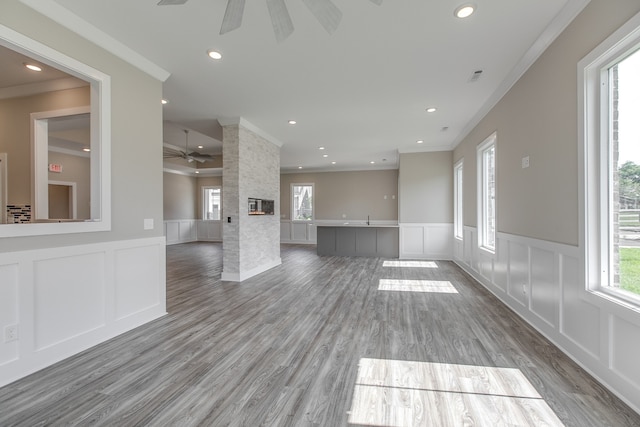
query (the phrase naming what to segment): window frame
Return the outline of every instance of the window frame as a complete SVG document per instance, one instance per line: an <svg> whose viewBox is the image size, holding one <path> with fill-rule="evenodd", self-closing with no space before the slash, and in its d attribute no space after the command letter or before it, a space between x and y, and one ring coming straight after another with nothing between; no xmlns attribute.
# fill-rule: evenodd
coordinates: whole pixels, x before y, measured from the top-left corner
<svg viewBox="0 0 640 427"><path fill-rule="evenodd" d="M222 213L222 186L218 185L210 185L206 186L201 186L201 215L203 221L221 221L223 216ZM206 194L207 190L213 190L218 189L220 192L220 218L216 220L217 219L206 219Z"/></svg>
<svg viewBox="0 0 640 427"><path fill-rule="evenodd" d="M314 183L291 183L290 188L290 215L291 221L296 222L307 223L315 220L315 202L313 202L313 198L315 197L315 187ZM313 189L311 190L312 194L312 202L311 208L312 212L311 218L307 219L294 219L294 205L295 207L294 199L295 195L294 194L294 187L299 186L309 186Z"/></svg>
<svg viewBox="0 0 640 427"><path fill-rule="evenodd" d="M610 117L611 106L610 91L611 84L609 69L640 48L640 13L638 13L581 60L577 65L578 79L579 205L581 211L579 221L580 278L588 294L594 295L637 310L640 306L640 297L626 291L611 286L613 273L611 259L613 252L612 222L613 206L610 196L613 189L613 172L610 140L612 133Z"/></svg>
<svg viewBox="0 0 640 427"><path fill-rule="evenodd" d="M78 222L35 222L23 224L0 224L0 238L51 235L73 233L85 233L111 230L111 80L110 76L86 64L68 56L46 45L0 24L0 45L27 56L42 63L62 71L89 83L90 90L91 130L90 144L91 154L90 161L91 167L90 190L90 219ZM33 204L34 192L32 188L32 206Z"/></svg>
<svg viewBox="0 0 640 427"><path fill-rule="evenodd" d="M463 192L464 172L464 160L462 158L454 164L453 172L454 188L454 238L460 240L464 240L464 224L463 220L464 204L463 198L464 190Z"/></svg>
<svg viewBox="0 0 640 427"><path fill-rule="evenodd" d="M478 201L477 205L478 237L478 248L491 254L495 254L496 250L497 220L496 204L497 188L497 181L496 177L497 169L497 132L494 132L481 143L477 147L477 181L478 185L477 192ZM488 238L487 234L488 230L488 221L487 209L488 211L487 172L485 166L485 153L493 148L494 166L493 197L493 223L494 221L493 246L487 243Z"/></svg>

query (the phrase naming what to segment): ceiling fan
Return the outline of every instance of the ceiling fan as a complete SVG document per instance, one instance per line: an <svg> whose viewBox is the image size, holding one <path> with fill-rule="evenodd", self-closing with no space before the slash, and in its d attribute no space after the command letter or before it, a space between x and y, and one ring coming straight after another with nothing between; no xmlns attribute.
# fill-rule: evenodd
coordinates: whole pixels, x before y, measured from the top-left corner
<svg viewBox="0 0 640 427"><path fill-rule="evenodd" d="M213 160L214 157L208 154L202 154L195 151L189 151L188 144L188 139L189 131L185 129L185 150L183 151L168 147L167 146L163 147L163 158L181 158L186 160L190 163L194 161L201 163Z"/></svg>
<svg viewBox="0 0 640 427"><path fill-rule="evenodd" d="M337 29L342 17L342 13L331 0L302 0L319 22L330 35ZM270 15L276 39L278 43L283 41L293 32L294 28L284 0L266 0ZM243 15L245 0L228 0L220 31L221 35L240 27ZM180 5L184 4L189 0L160 0L157 4L161 6L168 5ZM368 0L377 5L381 5L383 0Z"/></svg>

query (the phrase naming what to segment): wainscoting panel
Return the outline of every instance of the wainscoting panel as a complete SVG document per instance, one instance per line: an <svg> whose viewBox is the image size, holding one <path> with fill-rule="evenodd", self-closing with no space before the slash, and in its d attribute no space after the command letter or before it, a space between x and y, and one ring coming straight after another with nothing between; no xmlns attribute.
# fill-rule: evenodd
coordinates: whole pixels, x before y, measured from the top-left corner
<svg viewBox="0 0 640 427"><path fill-rule="evenodd" d="M18 263L12 264L0 265L0 324L1 328L0 331L2 338L4 338L4 327L18 324L18 289L19 285L18 278ZM16 359L18 356L18 341L5 342L4 339L0 339L0 365Z"/></svg>
<svg viewBox="0 0 640 427"><path fill-rule="evenodd" d="M449 260L453 258L454 243L451 238L453 234L453 224L449 223L399 223L399 232L400 248L399 255L400 259L428 259Z"/></svg>
<svg viewBox="0 0 640 427"><path fill-rule="evenodd" d="M222 221L201 220L197 220L197 241L207 241L222 242Z"/></svg>
<svg viewBox="0 0 640 427"><path fill-rule="evenodd" d="M554 327L557 323L557 315L559 296L558 288L559 284L557 269L555 265L555 257L553 252L544 249L536 248L531 248L530 254L531 264L531 310L550 326Z"/></svg>
<svg viewBox="0 0 640 427"><path fill-rule="evenodd" d="M492 275L490 273L490 257L477 246L477 229L465 226L463 241L453 243L463 248L455 251L454 261L531 325L553 342L569 356L633 408L640 413L640 371L637 360L640 353L640 311L588 291L580 279L580 251L577 247L502 233L498 233ZM503 275L502 270L506 271L506 289Z"/></svg>
<svg viewBox="0 0 640 427"><path fill-rule="evenodd" d="M560 317L560 332L568 339L572 341L575 345L595 359L600 359L600 334L594 333L600 326L600 309L596 306L585 301L580 295L580 288L572 285L579 282L578 259L574 257L566 255L561 255L561 288L563 292Z"/></svg>
<svg viewBox="0 0 640 427"><path fill-rule="evenodd" d="M198 240L198 228L195 219L182 219L180 220L165 220L164 223L165 236L167 245L191 242Z"/></svg>
<svg viewBox="0 0 640 427"><path fill-rule="evenodd" d="M508 273L509 279L508 294L523 306L528 306L528 302L530 293L529 264L529 250L526 245L512 241L506 241L505 245L508 249L508 256L509 260Z"/></svg>
<svg viewBox="0 0 640 427"><path fill-rule="evenodd" d="M625 378L636 388L640 390L640 370L638 363L640 352L640 327L616 316L610 317L612 335L611 338L611 356L612 358L611 363L613 371ZM634 336L636 339L629 339Z"/></svg>
<svg viewBox="0 0 640 427"><path fill-rule="evenodd" d="M98 252L36 260L33 262L34 276L34 334L35 350L39 351L77 336L105 326L105 251Z"/></svg>
<svg viewBox="0 0 640 427"><path fill-rule="evenodd" d="M120 320L158 305L164 294L163 289L157 286L161 279L158 261L161 254L151 250L147 247L138 247L118 250L115 253L115 314L116 320Z"/></svg>
<svg viewBox="0 0 640 427"><path fill-rule="evenodd" d="M166 314L166 280L165 237L150 238L5 253L0 253L0 331L9 326L17 326L18 340L0 345L0 386L4 385Z"/></svg>

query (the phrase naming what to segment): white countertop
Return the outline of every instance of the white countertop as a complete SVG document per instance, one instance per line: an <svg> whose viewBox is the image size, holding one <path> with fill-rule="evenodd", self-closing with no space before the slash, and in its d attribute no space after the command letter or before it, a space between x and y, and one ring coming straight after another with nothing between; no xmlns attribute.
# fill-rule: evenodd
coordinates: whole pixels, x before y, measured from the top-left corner
<svg viewBox="0 0 640 427"><path fill-rule="evenodd" d="M348 221L340 222L337 221L333 222L313 222L318 227L348 227L381 228L397 228L399 227L397 223L380 223L372 222L368 224L364 221Z"/></svg>

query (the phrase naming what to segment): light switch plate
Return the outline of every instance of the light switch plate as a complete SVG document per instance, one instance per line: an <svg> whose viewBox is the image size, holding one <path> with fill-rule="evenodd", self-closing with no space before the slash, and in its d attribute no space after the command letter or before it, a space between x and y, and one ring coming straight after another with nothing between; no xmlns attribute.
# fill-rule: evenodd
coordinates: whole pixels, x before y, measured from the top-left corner
<svg viewBox="0 0 640 427"><path fill-rule="evenodd" d="M152 230L154 227L154 219L152 218L148 219L144 219L144 230Z"/></svg>
<svg viewBox="0 0 640 427"><path fill-rule="evenodd" d="M522 158L522 168L528 168L530 165L529 156L526 156Z"/></svg>

